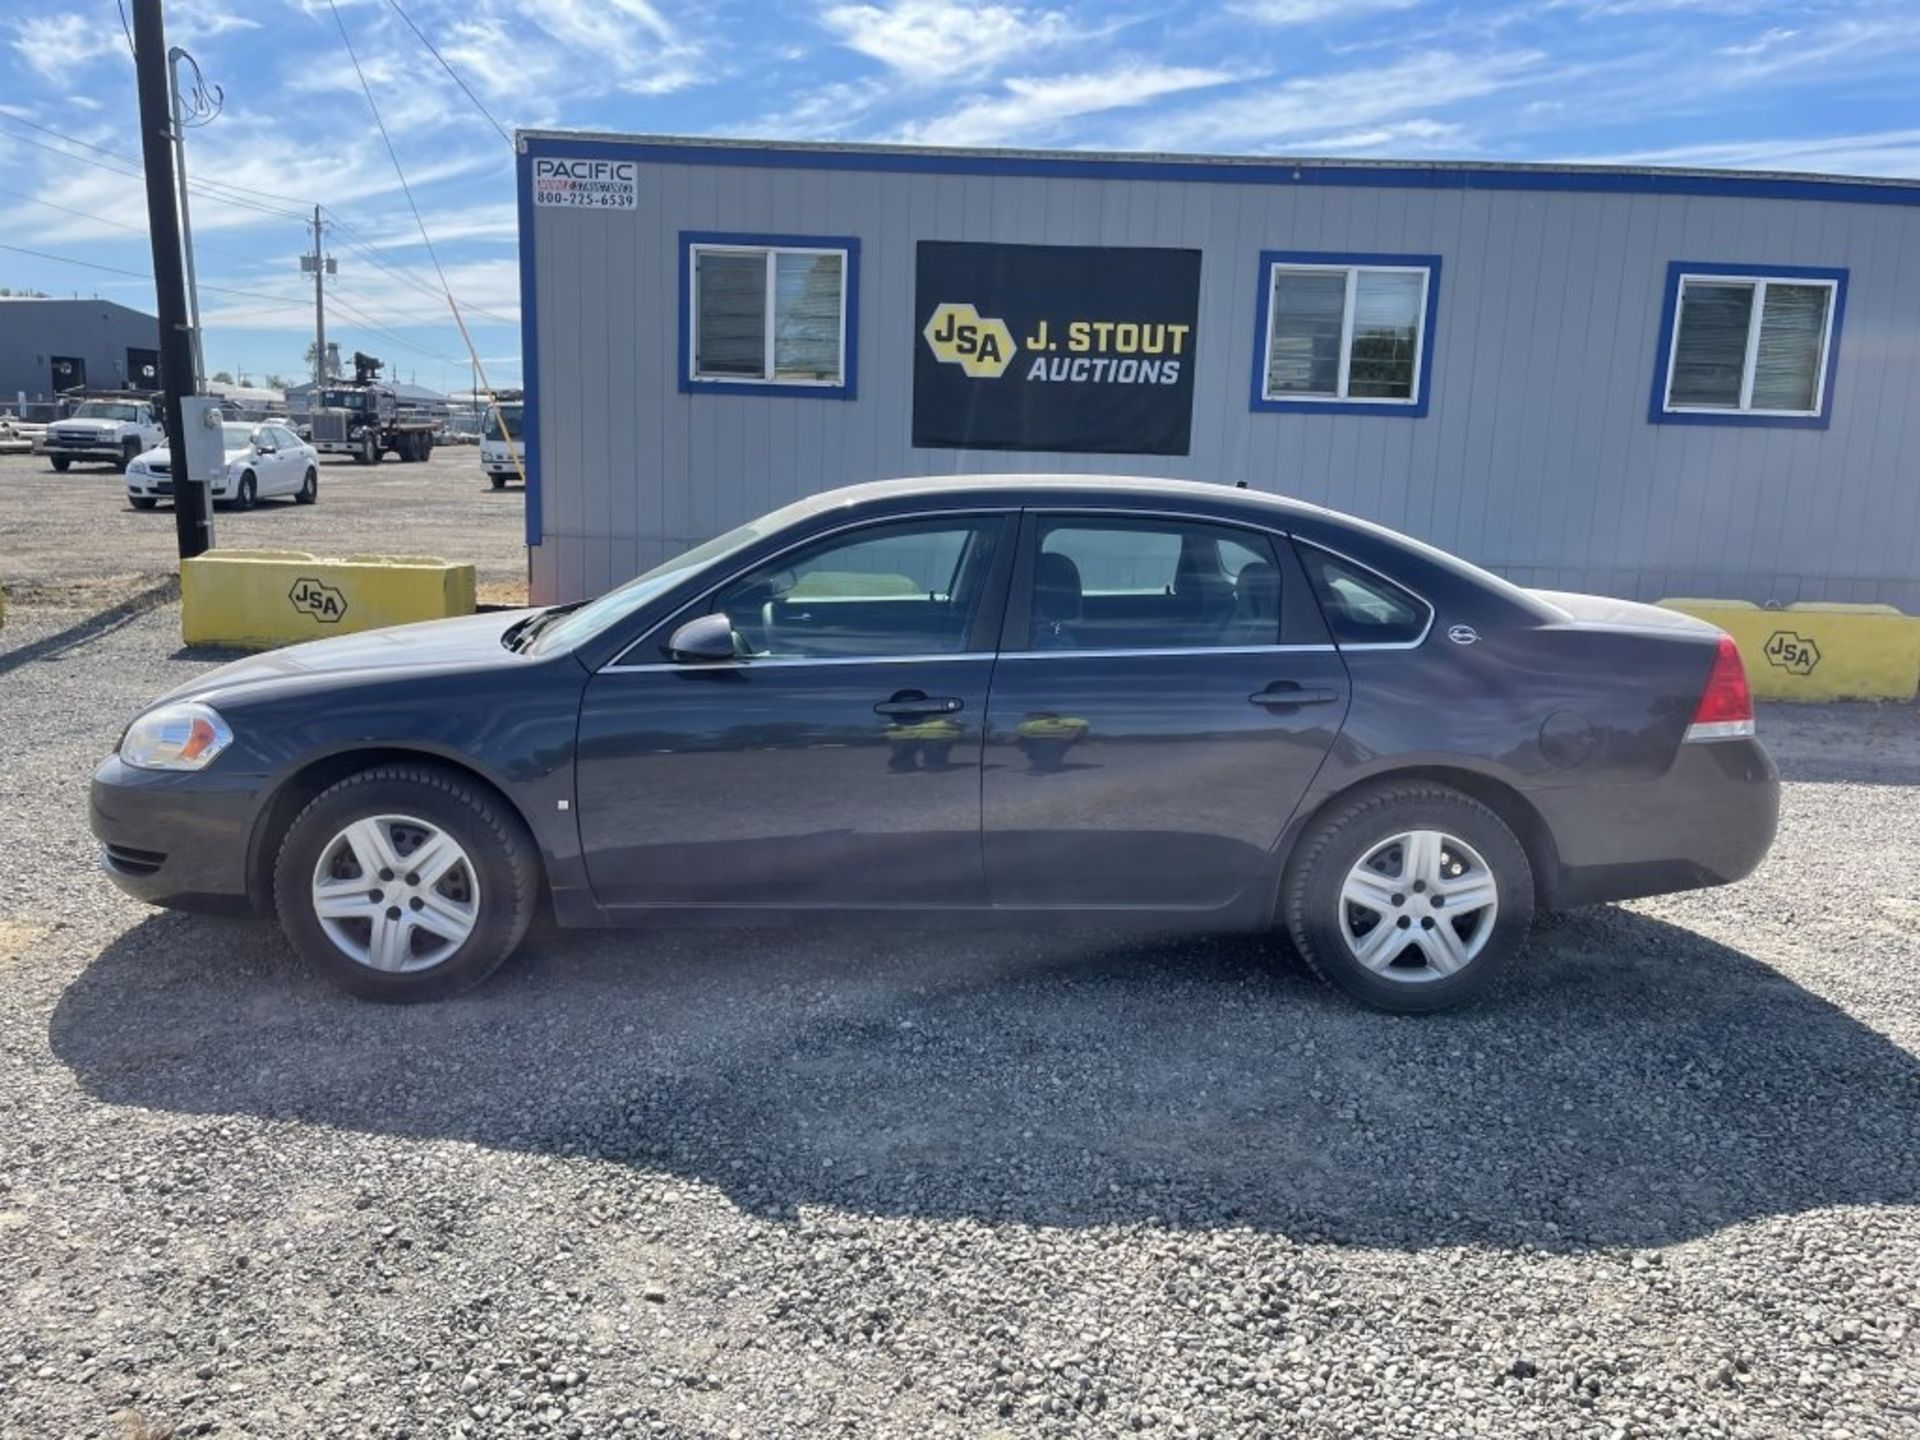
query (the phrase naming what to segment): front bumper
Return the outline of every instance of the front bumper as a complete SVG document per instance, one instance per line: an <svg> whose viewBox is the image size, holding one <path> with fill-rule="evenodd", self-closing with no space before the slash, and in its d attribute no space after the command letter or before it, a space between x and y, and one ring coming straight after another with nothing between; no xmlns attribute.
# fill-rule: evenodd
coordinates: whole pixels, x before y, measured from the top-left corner
<svg viewBox="0 0 1920 1440"><path fill-rule="evenodd" d="M60 444L49 442L44 445L43 453L49 456L80 460L117 461L122 457L122 447L117 443L106 442L85 445L71 444Z"/></svg>
<svg viewBox="0 0 1920 1440"><path fill-rule="evenodd" d="M1555 788L1530 793L1557 842L1559 864L1545 897L1548 904L1561 907L1634 898L1729 883L1746 877L1763 861L1776 835L1780 801L1779 770L1758 740L1749 738L1683 743L1665 776L1635 784Z"/></svg>
<svg viewBox="0 0 1920 1440"><path fill-rule="evenodd" d="M249 894L247 860L257 801L253 790L222 783L211 774L143 770L125 765L116 755L97 769L90 788L90 828L101 844L100 866L117 887L137 899L163 907L219 913L246 913L255 908Z"/></svg>

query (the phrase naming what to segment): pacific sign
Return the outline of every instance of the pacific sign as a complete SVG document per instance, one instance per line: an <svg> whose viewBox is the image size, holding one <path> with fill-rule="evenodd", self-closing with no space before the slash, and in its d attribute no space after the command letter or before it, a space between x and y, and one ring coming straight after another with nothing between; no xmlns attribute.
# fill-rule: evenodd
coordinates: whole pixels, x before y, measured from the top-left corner
<svg viewBox="0 0 1920 1440"><path fill-rule="evenodd" d="M635 209L638 202L638 165L635 161L557 157L535 157L532 162L532 199L536 206L599 209Z"/></svg>

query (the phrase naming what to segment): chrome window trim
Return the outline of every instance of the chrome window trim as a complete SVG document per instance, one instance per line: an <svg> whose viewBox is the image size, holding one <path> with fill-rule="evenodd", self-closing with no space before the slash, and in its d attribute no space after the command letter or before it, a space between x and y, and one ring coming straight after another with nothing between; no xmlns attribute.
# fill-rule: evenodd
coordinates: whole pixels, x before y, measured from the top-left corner
<svg viewBox="0 0 1920 1440"><path fill-rule="evenodd" d="M1437 609L1427 597L1400 580L1331 546L1295 535L1291 537L1296 543L1321 552L1376 577L1411 596L1423 606L1427 613L1426 624L1414 640L1403 642L1361 642L1334 646L1342 653L1376 651L1397 651L1418 649L1427 641L1437 618Z"/></svg>
<svg viewBox="0 0 1920 1440"><path fill-rule="evenodd" d="M990 661L996 658L993 652L975 651L961 651L900 655L841 657L740 657L732 660L643 662L631 665L609 665L597 673L611 673L815 667Z"/></svg>
<svg viewBox="0 0 1920 1440"><path fill-rule="evenodd" d="M1337 653L1337 647L1331 644L1295 644L1263 646L1204 646L1149 648L1065 648L1054 650L1027 650L1003 652L998 658L1005 660L1067 659L1074 658L1157 658L1304 653Z"/></svg>

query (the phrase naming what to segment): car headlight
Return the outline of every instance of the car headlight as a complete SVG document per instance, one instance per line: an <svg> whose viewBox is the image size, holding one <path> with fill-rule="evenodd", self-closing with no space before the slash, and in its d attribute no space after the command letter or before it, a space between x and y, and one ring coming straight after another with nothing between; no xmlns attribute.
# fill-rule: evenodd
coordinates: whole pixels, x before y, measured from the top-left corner
<svg viewBox="0 0 1920 1440"><path fill-rule="evenodd" d="M220 715L209 706L192 701L161 706L135 719L120 744L120 760L131 766L145 769L196 771L205 767L232 743L232 732Z"/></svg>

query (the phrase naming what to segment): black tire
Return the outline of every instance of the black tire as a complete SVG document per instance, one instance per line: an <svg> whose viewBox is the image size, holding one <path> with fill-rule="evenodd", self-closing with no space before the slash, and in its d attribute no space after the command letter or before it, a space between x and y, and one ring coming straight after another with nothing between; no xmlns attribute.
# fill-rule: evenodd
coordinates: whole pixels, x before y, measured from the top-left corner
<svg viewBox="0 0 1920 1440"><path fill-rule="evenodd" d="M1338 801L1303 836L1287 869L1281 900L1285 924L1296 948L1316 976L1368 1007L1403 1014L1435 1012L1485 997L1507 979L1525 943L1535 908L1534 878L1525 850L1508 826L1488 807L1458 791L1434 782L1402 781L1373 786ZM1431 978L1419 966L1390 962L1386 975L1364 966L1349 947L1350 926L1390 923L1350 910L1340 897L1349 876L1371 852L1396 835L1417 830L1438 831L1462 841L1482 858L1497 889L1497 909L1480 951L1453 973ZM1432 899L1406 893L1406 925L1431 919Z"/></svg>
<svg viewBox="0 0 1920 1440"><path fill-rule="evenodd" d="M461 774L426 764L383 765L345 778L314 799L293 822L281 843L275 865L274 896L281 927L297 953L330 983L361 998L390 1002L439 1000L473 987L494 972L518 947L533 919L539 891L537 852L520 822L501 799ZM377 971L338 948L313 912L312 885L316 868L346 826L366 817L393 814L415 817L441 829L458 843L472 864L479 891L477 923L462 944L429 968L402 972Z"/></svg>
<svg viewBox="0 0 1920 1440"><path fill-rule="evenodd" d="M151 511L157 506L157 498L148 496L129 496L129 502L131 507L136 510L143 511Z"/></svg>
<svg viewBox="0 0 1920 1440"><path fill-rule="evenodd" d="M497 491L504 490L508 482L506 476L499 474L494 474L490 476L492 488Z"/></svg>
<svg viewBox="0 0 1920 1440"><path fill-rule="evenodd" d="M119 473L125 473L132 463L142 452L141 443L137 440L128 440L122 443L121 453L114 463L115 470Z"/></svg>
<svg viewBox="0 0 1920 1440"><path fill-rule="evenodd" d="M239 482L234 501L234 508L241 511L248 511L254 508L257 502L257 483L255 477L251 471L243 473Z"/></svg>
<svg viewBox="0 0 1920 1440"><path fill-rule="evenodd" d="M64 473L68 471L71 463L70 457L62 456L49 456L49 463L54 471Z"/></svg>
<svg viewBox="0 0 1920 1440"><path fill-rule="evenodd" d="M378 438L370 434L363 438L353 456L356 463L371 465L380 463L382 452Z"/></svg>
<svg viewBox="0 0 1920 1440"><path fill-rule="evenodd" d="M309 466L305 474L302 485L294 497L297 504L306 505L314 504L317 499L317 471L315 467Z"/></svg>

